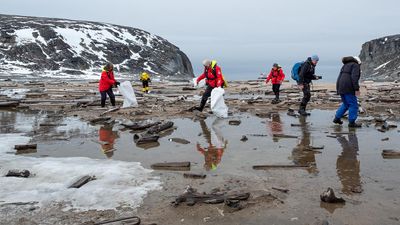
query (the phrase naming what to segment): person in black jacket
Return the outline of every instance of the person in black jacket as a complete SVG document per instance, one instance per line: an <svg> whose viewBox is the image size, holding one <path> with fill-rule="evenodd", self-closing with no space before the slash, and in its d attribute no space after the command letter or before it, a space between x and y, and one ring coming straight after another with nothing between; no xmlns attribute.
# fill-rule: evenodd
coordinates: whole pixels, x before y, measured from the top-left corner
<svg viewBox="0 0 400 225"><path fill-rule="evenodd" d="M349 127L355 127L353 128L361 127L361 125L356 123L356 120L358 116L358 102L357 98L360 94L360 90L359 81L361 73L360 67L361 61L358 57L349 56L342 59L343 65L338 78L336 86L337 92L341 97L342 101L342 104L336 113L335 118L333 122L337 124L343 124L343 121L341 119L348 109L349 112Z"/></svg>
<svg viewBox="0 0 400 225"><path fill-rule="evenodd" d="M312 55L314 56L308 58L301 67L299 74L299 81L298 83L299 87L303 92L303 98L300 105L299 111L298 111L300 115L305 116L311 115L308 113L306 113L306 109L307 105L311 98L310 82L311 84L312 80L318 80L319 77L315 75L315 68L320 58L316 55Z"/></svg>

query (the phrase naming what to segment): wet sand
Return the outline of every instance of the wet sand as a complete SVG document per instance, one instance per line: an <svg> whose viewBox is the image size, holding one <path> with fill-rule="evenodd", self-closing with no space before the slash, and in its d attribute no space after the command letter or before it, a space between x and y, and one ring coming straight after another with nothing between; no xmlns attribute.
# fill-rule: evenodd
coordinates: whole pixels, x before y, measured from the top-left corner
<svg viewBox="0 0 400 225"><path fill-rule="evenodd" d="M146 106L135 109L124 109L108 114L117 120L114 125L97 124L92 126L85 121L95 118L104 110L97 106L45 107L45 122L64 125L52 127L38 127L31 134L34 142L39 144L38 151L26 155L37 157L82 157L140 162L147 169L154 163L188 161L192 163L190 172L207 175L206 179L196 180L183 178L183 172L154 171L153 175L161 178L163 189L148 194L141 207L136 210L121 208L115 210L82 212L62 211L60 207L32 209L32 205L15 206L0 205L0 214L5 224L92 224L97 221L129 215L139 215L145 224L317 224L325 219L331 224L399 224L399 178L400 167L397 159L383 159L380 152L384 149L396 149L399 145L397 128L383 133L379 132L369 116L390 116L390 120L397 124L397 104L368 101L373 94L365 89L361 104L366 110L364 128L350 131L346 126L334 126L331 122L337 102L330 100L334 85L316 85L314 100L310 108L316 108L308 118L297 118L286 115L287 108L296 108L298 99L293 93L282 94L285 102L274 106L270 102L271 96L264 91L271 88L250 82L234 83L227 91L227 103L233 115L227 119L218 119L206 112L202 117L183 110L197 104L198 100L191 96L200 91L179 91L183 86L171 85L175 91L158 87L150 96L143 96ZM241 211L231 212L223 204L211 205L198 203L194 206L181 205L177 207L170 206L170 202L183 192L188 185L207 193L216 188L222 191L243 191L252 193ZM159 144L151 146L136 146L133 140L133 132L117 124L125 119L140 120L145 118L173 120L175 128L160 139ZM2 133L13 132L13 124L35 121L37 115L32 105L20 107L17 111L1 110ZM319 195L330 186L339 196L347 200L345 205L325 204L320 202ZM310 165L305 169L252 170L252 165L269 165ZM105 132L113 138L113 147L116 151L103 153L99 132ZM297 138L281 139L273 138L274 133L298 136ZM80 87L74 84L77 89L87 91L87 85L95 92L95 84L86 84ZM170 138L180 138L191 142L187 144L172 142ZM229 120L241 120L240 126L229 125ZM288 189L288 194L277 191L273 187ZM295 91L288 83L283 86L289 92ZM309 151L311 147L325 146L322 150ZM328 136L336 132L346 132L334 138ZM244 134L249 139L245 142L240 140ZM182 102L180 95L189 98ZM389 141L381 140L389 137Z"/></svg>

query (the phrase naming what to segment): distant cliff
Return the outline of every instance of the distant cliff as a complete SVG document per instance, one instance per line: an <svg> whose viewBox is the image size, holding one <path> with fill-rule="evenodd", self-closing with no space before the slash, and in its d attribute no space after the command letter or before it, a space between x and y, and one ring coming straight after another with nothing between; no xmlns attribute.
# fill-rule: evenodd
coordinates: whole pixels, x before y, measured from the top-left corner
<svg viewBox="0 0 400 225"><path fill-rule="evenodd" d="M387 81L400 80L400 35L395 35L377 39L364 43L360 54L360 59L362 60L362 64L361 68L363 73L363 79L368 80Z"/></svg>
<svg viewBox="0 0 400 225"><path fill-rule="evenodd" d="M99 72L106 62L112 62L118 71L133 74L144 70L163 77L171 77L179 79L188 79L194 76L191 63L187 56L175 46L166 40L139 29L103 23L58 19L0 15L0 70L1 74L14 73L32 74L39 76L45 74L57 74L59 78L63 74L82 75Z"/></svg>

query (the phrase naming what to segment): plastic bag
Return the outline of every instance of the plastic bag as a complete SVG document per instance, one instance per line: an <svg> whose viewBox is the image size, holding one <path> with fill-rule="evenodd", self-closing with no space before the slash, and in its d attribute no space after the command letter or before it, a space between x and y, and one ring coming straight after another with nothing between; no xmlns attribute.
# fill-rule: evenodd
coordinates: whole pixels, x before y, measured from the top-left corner
<svg viewBox="0 0 400 225"><path fill-rule="evenodd" d="M228 108L226 104L225 103L224 98L223 96L225 92L223 88L214 88L211 93L211 109L214 114L218 117L223 118L227 118L228 116Z"/></svg>
<svg viewBox="0 0 400 225"><path fill-rule="evenodd" d="M124 99L123 105L122 108L134 107L138 107L138 103L133 89L131 83L128 81L124 81L126 82L121 83L118 87L119 92L123 95Z"/></svg>
<svg viewBox="0 0 400 225"><path fill-rule="evenodd" d="M195 88L201 88L205 87L206 83L205 84L205 79L201 80L198 84L197 82L197 78L193 78L193 84Z"/></svg>

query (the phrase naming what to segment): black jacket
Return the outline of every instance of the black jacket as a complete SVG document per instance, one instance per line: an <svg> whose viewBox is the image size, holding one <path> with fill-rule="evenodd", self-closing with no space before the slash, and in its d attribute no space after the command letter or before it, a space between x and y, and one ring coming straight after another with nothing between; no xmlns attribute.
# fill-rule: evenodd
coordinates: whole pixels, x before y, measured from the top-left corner
<svg viewBox="0 0 400 225"><path fill-rule="evenodd" d="M360 65L356 59L352 57L344 57L342 61L344 65L343 65L336 84L337 92L339 94L350 94L355 95L355 92L360 90L359 81L361 73L360 69Z"/></svg>
<svg viewBox="0 0 400 225"><path fill-rule="evenodd" d="M316 80L315 71L315 66L312 62L311 58L308 58L301 67L299 75L299 84L308 84L312 82L312 80Z"/></svg>

